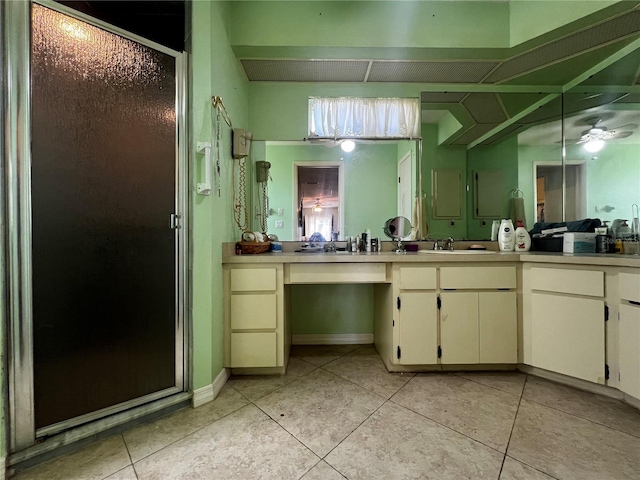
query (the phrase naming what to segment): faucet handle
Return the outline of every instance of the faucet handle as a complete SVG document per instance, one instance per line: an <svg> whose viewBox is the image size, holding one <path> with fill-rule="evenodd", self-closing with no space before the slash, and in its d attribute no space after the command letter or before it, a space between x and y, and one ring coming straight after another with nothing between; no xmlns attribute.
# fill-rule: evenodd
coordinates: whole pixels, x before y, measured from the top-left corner
<svg viewBox="0 0 640 480"><path fill-rule="evenodd" d="M434 240L433 250L442 250L442 246L439 244L439 240L437 239Z"/></svg>
<svg viewBox="0 0 640 480"><path fill-rule="evenodd" d="M448 250L454 250L454 238L451 236L449 236L447 240L445 245Z"/></svg>

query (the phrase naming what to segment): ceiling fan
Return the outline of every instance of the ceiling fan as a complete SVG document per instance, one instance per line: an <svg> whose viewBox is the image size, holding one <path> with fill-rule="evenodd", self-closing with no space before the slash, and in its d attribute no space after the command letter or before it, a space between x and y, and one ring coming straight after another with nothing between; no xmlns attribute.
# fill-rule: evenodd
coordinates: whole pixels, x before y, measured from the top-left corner
<svg viewBox="0 0 640 480"><path fill-rule="evenodd" d="M627 138L633 134L633 130L637 128L639 124L631 123L620 126L610 130L606 126L601 124L602 118L598 117L591 117L583 120L581 124L591 125L591 128L583 131L580 138L576 139L567 139L566 142L573 144L584 144L584 148L588 151L592 153L598 152L604 147L605 141L615 139ZM623 131L622 129L628 129Z"/></svg>

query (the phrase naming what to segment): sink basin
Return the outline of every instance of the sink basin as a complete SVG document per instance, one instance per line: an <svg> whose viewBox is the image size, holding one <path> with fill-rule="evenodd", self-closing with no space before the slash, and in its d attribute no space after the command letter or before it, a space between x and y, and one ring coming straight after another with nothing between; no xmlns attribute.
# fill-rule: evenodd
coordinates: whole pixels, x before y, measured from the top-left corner
<svg viewBox="0 0 640 480"><path fill-rule="evenodd" d="M483 250L418 250L418 253L435 254L469 254L473 255L482 254L494 254L498 253L497 251Z"/></svg>

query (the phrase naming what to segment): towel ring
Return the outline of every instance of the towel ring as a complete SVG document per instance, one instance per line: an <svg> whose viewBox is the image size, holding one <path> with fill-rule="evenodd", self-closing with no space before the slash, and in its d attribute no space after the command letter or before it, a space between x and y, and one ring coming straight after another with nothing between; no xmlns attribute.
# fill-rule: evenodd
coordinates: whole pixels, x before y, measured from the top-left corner
<svg viewBox="0 0 640 480"><path fill-rule="evenodd" d="M511 191L511 197L514 198L523 198L524 195L522 190L516 188Z"/></svg>

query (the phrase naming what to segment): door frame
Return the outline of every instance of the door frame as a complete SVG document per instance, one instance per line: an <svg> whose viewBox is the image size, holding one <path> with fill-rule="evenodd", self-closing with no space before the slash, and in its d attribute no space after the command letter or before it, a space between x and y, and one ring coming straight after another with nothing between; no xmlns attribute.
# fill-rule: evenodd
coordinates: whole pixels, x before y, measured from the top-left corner
<svg viewBox="0 0 640 480"><path fill-rule="evenodd" d="M2 23L4 34L1 44L4 48L3 83L5 113L3 162L0 168L4 169L4 194L0 199L0 219L6 227L4 236L0 236L0 245L5 253L0 262L0 273L7 284L2 283L1 299L4 306L0 313L6 325L7 369L7 404L8 453L15 452L35 446L37 436L49 435L132 408L192 389L190 334L191 330L187 307L189 303L188 267L189 261L188 188L187 111L187 78L186 55L113 26L65 6L48 0L3 2ZM31 136L30 87L31 3L36 3L174 57L176 61L176 130L175 213L180 216L180 228L175 229L176 247L175 257L176 273L175 331L176 341L175 386L170 388L43 428L36 431L34 416L33 340L31 239L32 235L31 212ZM81 434L67 435L54 446L59 446L96 433L113 426L113 422L103 421L102 425L92 424L83 426ZM177 401L182 401L187 394L183 393ZM41 448L45 451L53 447Z"/></svg>

